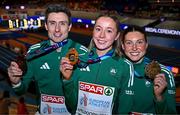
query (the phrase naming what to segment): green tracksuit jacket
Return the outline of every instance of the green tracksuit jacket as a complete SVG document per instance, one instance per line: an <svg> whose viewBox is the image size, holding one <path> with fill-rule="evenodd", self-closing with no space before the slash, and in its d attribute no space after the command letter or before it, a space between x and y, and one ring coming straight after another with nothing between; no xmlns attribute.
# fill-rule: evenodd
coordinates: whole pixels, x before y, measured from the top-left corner
<svg viewBox="0 0 180 115"><path fill-rule="evenodd" d="M121 85L124 80L125 79L129 78L130 73L129 72L129 65L122 60L122 58L116 57L113 53L113 56L103 60L98 63L91 64L85 68L79 68L75 69L72 76L70 80L63 80L64 84L64 89L66 101L66 105L68 109L71 113L75 114L76 110L79 112L79 111L84 114L93 114L93 111L97 111L96 107L105 106L101 108L105 109L107 106L107 99L103 97L97 98L96 99L97 94L99 96L96 91L97 87L96 88L97 85L106 86L111 88L114 88L114 91L110 91L108 92L113 92L112 99L112 103L107 107L113 108L113 113L116 113L117 109L116 106L118 106L118 97L120 93L121 89ZM98 57L95 50L93 50L94 54L93 58L97 58ZM88 93L84 93L83 95L80 95L80 92L83 92L85 89ZM82 108L79 108L78 108L78 101L81 106L82 104ZM86 107L88 107L89 105L91 110L87 110ZM93 96L89 94L90 93L88 91L93 92ZM100 114L108 114L103 111L104 112L100 112ZM108 90L103 90L105 94L106 92L107 94ZM93 86L96 87L93 91ZM86 108L83 110L81 109ZM110 115L112 112L111 110Z"/></svg>
<svg viewBox="0 0 180 115"><path fill-rule="evenodd" d="M21 84L19 87L14 88L16 93L20 95L24 94L26 92L31 81L34 81L36 85L36 89L38 94L44 94L60 96L62 96L64 95L62 87L62 80L59 68L60 64L60 61L63 56L64 58L66 54L70 48L75 47L80 54L81 54L87 51L87 49L83 46L69 39L68 38L68 43L63 46L60 52L58 52L55 50L45 55L39 57L27 62L28 69L27 70L26 74L22 77ZM28 53L38 50L40 48L42 48L50 45L50 40L46 40L46 41L41 42L30 47ZM38 95L37 101L38 100L39 102L39 96L41 95Z"/></svg>
<svg viewBox="0 0 180 115"><path fill-rule="evenodd" d="M173 75L165 66L161 65L161 72L165 74L168 85L166 90L163 95L164 95L164 98L162 102L157 102L153 93L153 83L152 81L145 78L145 73L144 69L146 64L150 62L151 61L147 58L143 58L145 59L140 63L136 64L132 64L129 60L125 59L131 66L131 70L135 71L134 72L133 76L132 74L127 83L125 84L124 84L122 93L119 101L121 106L120 107L120 113L124 113L135 112L143 113L162 114L172 114L176 113L175 91L175 84L174 80Z"/></svg>

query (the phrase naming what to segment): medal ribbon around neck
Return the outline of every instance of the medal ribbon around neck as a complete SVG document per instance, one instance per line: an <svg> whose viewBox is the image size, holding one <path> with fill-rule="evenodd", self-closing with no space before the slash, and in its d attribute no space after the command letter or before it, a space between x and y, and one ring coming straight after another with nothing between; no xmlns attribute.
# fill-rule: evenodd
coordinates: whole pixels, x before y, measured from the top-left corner
<svg viewBox="0 0 180 115"><path fill-rule="evenodd" d="M83 61L80 59L79 58L79 62L77 64L78 67L83 68L87 67L90 63L91 64L97 63L110 57L112 57L112 56L114 52L114 50L110 51L109 53L105 53L107 54L101 56L94 59L91 57L95 54L91 51L88 56L89 58L87 62Z"/></svg>
<svg viewBox="0 0 180 115"><path fill-rule="evenodd" d="M51 51L56 50L56 49L61 47L68 43L68 41L69 40L65 39L63 41L56 43L45 48L42 48L41 50L41 48L37 50L36 50L33 52L28 53L25 57L26 57L26 60L30 60L40 55L51 52Z"/></svg>
<svg viewBox="0 0 180 115"><path fill-rule="evenodd" d="M143 61L144 61L145 65L145 66L150 63L150 60L149 59L145 57ZM135 70L134 69L134 73L136 77L143 77Z"/></svg>

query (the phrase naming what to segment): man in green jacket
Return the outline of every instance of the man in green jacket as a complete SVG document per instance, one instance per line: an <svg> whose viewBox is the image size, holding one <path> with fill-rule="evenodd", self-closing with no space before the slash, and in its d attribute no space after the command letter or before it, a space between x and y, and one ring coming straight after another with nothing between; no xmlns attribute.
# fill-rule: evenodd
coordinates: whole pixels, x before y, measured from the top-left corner
<svg viewBox="0 0 180 115"><path fill-rule="evenodd" d="M60 4L52 4L50 5L49 5L45 13L46 20L45 25L45 27L48 32L49 40L44 41L36 44L30 47L26 57L27 61L27 72L23 75L22 76L23 71L21 70L16 62L11 62L11 64L9 68L8 67L8 72L11 83L15 91L18 95L22 95L26 92L31 81L34 81L36 85L36 89L38 94L38 104L40 104L39 111L43 114L68 114L68 110L67 112L65 105L65 100L62 85L62 80L59 68L61 58L64 57L70 48L75 47L79 54L87 53L87 49L83 46L79 44L75 43L67 37L72 25L71 22L71 14L69 10L64 6ZM17 77L17 76L21 76L22 77ZM43 52L45 53L40 54ZM57 49L55 50L52 49Z"/></svg>
<svg viewBox="0 0 180 115"><path fill-rule="evenodd" d="M166 67L161 64L158 65L158 62L154 63L154 65L152 65L152 61L144 56L146 52L148 45L146 35L143 29L137 26L129 26L122 34L122 48L124 52L125 56L125 61L128 62L131 67L131 70L135 71L134 72L131 76L126 84L124 84L123 89L124 90L121 96L119 101L121 106L120 107L121 113L148 114L175 114L176 112L175 92L176 94L175 85L173 74L166 68ZM151 62L151 66L149 65Z"/></svg>

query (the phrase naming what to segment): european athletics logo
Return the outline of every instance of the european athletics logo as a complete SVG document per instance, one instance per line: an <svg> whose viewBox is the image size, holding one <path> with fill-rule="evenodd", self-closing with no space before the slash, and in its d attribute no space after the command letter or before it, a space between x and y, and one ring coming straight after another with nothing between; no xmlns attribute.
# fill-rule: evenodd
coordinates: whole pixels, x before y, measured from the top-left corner
<svg viewBox="0 0 180 115"><path fill-rule="evenodd" d="M87 94L83 94L83 97L81 97L80 102L81 105L85 104L83 105L86 106L87 106L88 101L87 103L88 99L86 95Z"/></svg>

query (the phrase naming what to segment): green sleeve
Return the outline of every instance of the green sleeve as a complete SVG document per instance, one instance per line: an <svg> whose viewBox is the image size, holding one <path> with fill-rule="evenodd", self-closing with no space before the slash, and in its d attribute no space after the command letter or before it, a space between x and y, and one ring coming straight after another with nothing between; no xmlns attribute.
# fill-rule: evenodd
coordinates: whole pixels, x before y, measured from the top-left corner
<svg viewBox="0 0 180 115"><path fill-rule="evenodd" d="M172 101L174 101L170 98L165 98L167 99L163 99L163 100L159 102L155 99L155 103L156 113L159 114L176 114L177 113L176 110L175 105L173 105ZM169 99L171 100L168 100Z"/></svg>
<svg viewBox="0 0 180 115"><path fill-rule="evenodd" d="M159 114L176 114L177 113L176 110L175 96L167 94L168 93L165 93L164 98L161 102L158 102L155 98L155 103L156 113Z"/></svg>
<svg viewBox="0 0 180 115"><path fill-rule="evenodd" d="M75 114L77 108L78 98L78 75L79 71L77 70L80 68L75 68L75 70L74 70L70 80L63 80L63 84L65 99L65 103L67 108L70 113ZM75 43L75 45L71 47L74 47L77 51L79 55L80 56L84 58L82 59L87 59L88 53L88 49L84 46L78 43Z"/></svg>
<svg viewBox="0 0 180 115"><path fill-rule="evenodd" d="M113 109L113 111L116 111L113 113L118 114L127 114L131 111L133 104L133 99L131 95L127 95L125 94L126 90L122 88L120 92L119 90L119 93L117 101L115 101L115 105Z"/></svg>
<svg viewBox="0 0 180 115"><path fill-rule="evenodd" d="M70 113L75 114L77 108L78 94L78 87L77 80L76 80L74 75L76 75L75 71L74 71L72 76L70 80L63 80L63 84L65 99L65 103L67 108Z"/></svg>
<svg viewBox="0 0 180 115"><path fill-rule="evenodd" d="M162 101L160 102L159 102L155 99L154 98L155 102L155 105L157 114L175 114L177 113L176 108L176 102L175 97L176 91L174 79L173 74L169 71L165 69L162 68L162 72L165 74L167 83L168 83L167 88L163 95L164 97Z"/></svg>
<svg viewBox="0 0 180 115"><path fill-rule="evenodd" d="M120 81L121 87L119 92L118 93L117 101L115 101L115 105L116 105L114 109L113 108L113 112L115 108L116 114L127 114L131 111L133 104L133 100L132 95L127 95L126 92L132 90L130 86L128 89L128 82L130 78L131 73L132 74L130 70L130 65L126 64L124 64L122 70L123 68L123 76Z"/></svg>
<svg viewBox="0 0 180 115"><path fill-rule="evenodd" d="M19 87L14 88L15 92L17 95L21 95L25 94L31 81L33 80L33 69L32 65L34 65L29 62L27 62L27 71L23 77L22 75L21 84Z"/></svg>

